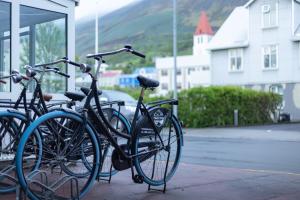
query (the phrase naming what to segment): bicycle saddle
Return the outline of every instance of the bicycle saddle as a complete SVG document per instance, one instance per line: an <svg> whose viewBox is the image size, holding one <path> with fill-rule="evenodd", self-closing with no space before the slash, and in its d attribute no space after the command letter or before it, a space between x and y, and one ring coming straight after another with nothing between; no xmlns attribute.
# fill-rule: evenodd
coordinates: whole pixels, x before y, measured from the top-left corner
<svg viewBox="0 0 300 200"><path fill-rule="evenodd" d="M78 93L74 92L65 92L64 96L65 94L65 96L73 101L82 101L86 96L83 94Z"/></svg>
<svg viewBox="0 0 300 200"><path fill-rule="evenodd" d="M49 102L52 100L53 96L49 94L44 94L43 97L44 101Z"/></svg>
<svg viewBox="0 0 300 200"><path fill-rule="evenodd" d="M81 86L81 90L85 95L89 95L88 94L91 89L90 88L82 87ZM98 95L101 95L102 93L102 91L100 90L96 90L98 91Z"/></svg>
<svg viewBox="0 0 300 200"><path fill-rule="evenodd" d="M137 79L139 82L141 87L148 88L155 88L159 86L159 82L158 81L147 78L140 75L137 78Z"/></svg>

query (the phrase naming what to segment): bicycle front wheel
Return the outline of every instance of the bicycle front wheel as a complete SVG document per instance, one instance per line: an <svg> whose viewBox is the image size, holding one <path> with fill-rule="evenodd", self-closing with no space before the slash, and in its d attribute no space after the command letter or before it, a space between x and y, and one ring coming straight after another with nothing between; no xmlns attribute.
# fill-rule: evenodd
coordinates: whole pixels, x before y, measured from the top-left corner
<svg viewBox="0 0 300 200"><path fill-rule="evenodd" d="M160 128L159 136L153 132L148 131L144 133L142 132L136 133L133 145L133 155L137 155L134 160L135 167L138 174L142 176L145 182L150 185L155 186L163 185L163 184L171 179L175 172L178 166L181 154L182 139L181 134L181 128L176 119L173 116L171 120L169 117L162 128Z"/></svg>
<svg viewBox="0 0 300 200"><path fill-rule="evenodd" d="M44 115L31 124L26 130L21 139L17 150L16 161L17 174L20 184L30 199L35 200L43 199L45 196L49 197L51 196L56 199L73 199L82 198L91 188L98 174L100 159L99 139L89 124L84 122L80 115L63 111L55 111ZM30 140L29 139L35 132L39 132L42 138L42 146L31 146L32 149L42 148L42 154L39 155L39 159L35 159L30 163L29 157L34 157L35 155L24 154ZM33 172L28 170L29 165L37 166ZM34 162L39 162L38 166Z"/></svg>

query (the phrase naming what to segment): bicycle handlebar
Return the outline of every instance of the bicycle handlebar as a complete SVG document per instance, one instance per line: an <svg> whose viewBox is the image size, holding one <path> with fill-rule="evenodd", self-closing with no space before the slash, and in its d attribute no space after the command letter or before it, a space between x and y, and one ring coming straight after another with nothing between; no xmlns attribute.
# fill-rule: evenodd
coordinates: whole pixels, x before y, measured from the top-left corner
<svg viewBox="0 0 300 200"><path fill-rule="evenodd" d="M94 54L89 54L85 57L89 58L93 58L95 59L100 58L106 56L114 55L119 53L126 52L132 53L132 54L142 58L143 58L147 57L143 54L139 52L134 50L131 45L125 45L124 48L122 48L118 50L107 52L100 53Z"/></svg>
<svg viewBox="0 0 300 200"><path fill-rule="evenodd" d="M62 58L66 61L65 62L74 66L79 67L82 72L84 73L88 73L90 72L92 68L89 66L85 64L81 63L77 63L68 59L67 57Z"/></svg>
<svg viewBox="0 0 300 200"><path fill-rule="evenodd" d="M61 58L63 59L60 59L56 61L49 63L35 65L34 68L39 67L48 67L46 66L56 65L60 63L66 63L66 59L65 58Z"/></svg>
<svg viewBox="0 0 300 200"><path fill-rule="evenodd" d="M0 83L4 84L8 83L4 80L2 79L6 79L10 78L12 79L14 83L19 83L23 80L30 80L30 78L21 74L16 70L13 70L11 75L0 77Z"/></svg>
<svg viewBox="0 0 300 200"><path fill-rule="evenodd" d="M26 68L26 72L27 76L32 77L33 77L37 74L35 72L41 73L44 72L53 72L62 76L67 77L65 78L70 78L70 75L67 74L60 71L59 68L53 67L55 68L47 67L49 66L44 66L45 70L33 69L34 68L28 65L26 65L25 68ZM65 59L60 59L63 60Z"/></svg>

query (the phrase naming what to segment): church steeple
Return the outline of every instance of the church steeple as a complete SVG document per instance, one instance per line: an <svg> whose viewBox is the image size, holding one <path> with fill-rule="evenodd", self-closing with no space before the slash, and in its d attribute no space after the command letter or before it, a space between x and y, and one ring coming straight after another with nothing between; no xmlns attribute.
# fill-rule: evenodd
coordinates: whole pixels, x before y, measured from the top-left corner
<svg viewBox="0 0 300 200"><path fill-rule="evenodd" d="M194 35L213 35L213 31L208 19L208 17L205 11L202 11L200 17L196 30Z"/></svg>
<svg viewBox="0 0 300 200"><path fill-rule="evenodd" d="M196 30L194 34L194 47L193 49L194 55L199 55L207 53L207 46L211 39L213 35L214 34L207 15L205 11L201 12L200 18L198 22Z"/></svg>

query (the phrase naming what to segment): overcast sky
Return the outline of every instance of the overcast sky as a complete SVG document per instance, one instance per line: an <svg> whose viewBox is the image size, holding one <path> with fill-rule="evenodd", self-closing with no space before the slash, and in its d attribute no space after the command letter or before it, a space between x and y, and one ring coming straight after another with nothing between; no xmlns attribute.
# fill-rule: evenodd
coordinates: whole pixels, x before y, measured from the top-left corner
<svg viewBox="0 0 300 200"><path fill-rule="evenodd" d="M75 11L76 19L77 19L91 15L95 13L98 11L100 15L107 13L127 5L128 4L133 2L137 0L80 0L80 2L79 6L77 6Z"/></svg>

